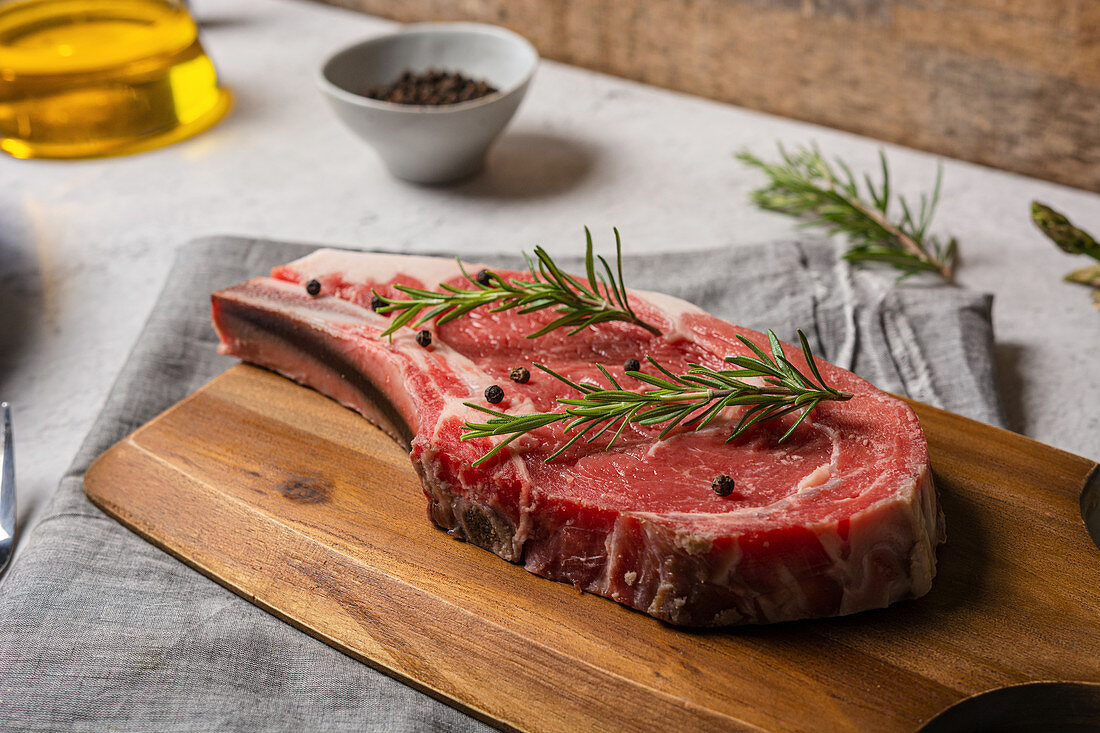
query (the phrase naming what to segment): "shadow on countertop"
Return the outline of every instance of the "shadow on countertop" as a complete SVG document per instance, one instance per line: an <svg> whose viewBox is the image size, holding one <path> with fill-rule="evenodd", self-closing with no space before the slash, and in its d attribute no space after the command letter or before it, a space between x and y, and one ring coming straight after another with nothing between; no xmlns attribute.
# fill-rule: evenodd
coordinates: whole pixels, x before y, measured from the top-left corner
<svg viewBox="0 0 1100 733"><path fill-rule="evenodd" d="M589 176L599 156L597 148L591 144L577 139L540 132L506 132L490 152L485 169L473 177L451 186L423 187L426 191L438 191L444 195L484 199L518 200L550 197L568 192L578 186Z"/></svg>

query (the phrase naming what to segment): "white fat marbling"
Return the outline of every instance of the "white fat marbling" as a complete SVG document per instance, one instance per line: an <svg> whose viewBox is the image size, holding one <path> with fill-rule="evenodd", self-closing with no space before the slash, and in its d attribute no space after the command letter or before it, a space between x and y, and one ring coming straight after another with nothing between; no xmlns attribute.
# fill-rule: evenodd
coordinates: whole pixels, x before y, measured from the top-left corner
<svg viewBox="0 0 1100 733"><path fill-rule="evenodd" d="M345 281L352 283L387 283L399 274L411 275L421 281L422 287L435 290L437 284L460 275L461 271L456 261L450 258L414 256L399 256L375 253L357 253L328 249L321 249L293 262L292 268L310 278L339 273Z"/></svg>

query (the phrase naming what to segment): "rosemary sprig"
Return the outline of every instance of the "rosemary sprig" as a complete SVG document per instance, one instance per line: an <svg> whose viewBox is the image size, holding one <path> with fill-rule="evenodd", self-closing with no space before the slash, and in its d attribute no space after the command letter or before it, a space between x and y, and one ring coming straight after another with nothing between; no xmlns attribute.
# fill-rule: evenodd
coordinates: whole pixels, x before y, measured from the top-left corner
<svg viewBox="0 0 1100 733"><path fill-rule="evenodd" d="M524 252L531 280L507 279L487 269L474 278L459 264L461 271L472 287L462 288L441 284L441 292L398 285L393 286L409 298L388 298L375 293L382 303L377 312L398 314L382 335L389 336L406 324L417 327L435 317L440 325L458 318L481 306L491 306L490 313L516 309L522 315L552 307L561 315L526 337L535 338L560 328L569 328L569 336L595 324L611 321L623 321L637 325L656 335L661 333L658 328L638 317L630 306L622 274L621 237L615 228L617 266L614 271L603 256L594 256L591 233L586 226L586 281L565 273L542 247L534 248L534 260Z"/></svg>
<svg viewBox="0 0 1100 733"><path fill-rule="evenodd" d="M902 195L896 197L901 216L892 220L890 216L892 197L889 171L884 153L880 150L882 180L878 185L865 173L863 181L869 200L862 197L856 177L844 162L837 159L835 168L821 155L816 146L789 152L780 144L781 162L768 164L745 150L735 156L744 163L762 170L770 179L768 186L752 192L751 198L760 207L804 219L806 226L824 226L832 233L847 233L853 244L843 257L853 263L882 263L902 271L901 279L923 272L934 272L951 282L957 258L957 242L953 237L945 244L927 233L941 194L942 166L937 169L936 181L930 196L921 195L919 209L915 211Z"/></svg>
<svg viewBox="0 0 1100 733"><path fill-rule="evenodd" d="M1032 218L1037 227L1062 250L1070 254L1086 255L1100 261L1100 243L1087 232L1073 225L1064 215L1034 200L1031 205ZM1095 307L1100 308L1100 264L1093 264L1070 272L1063 278L1067 281L1083 284L1092 288L1092 296Z"/></svg>
<svg viewBox="0 0 1100 733"><path fill-rule="evenodd" d="M800 416L779 440L784 441L822 400L849 400L854 395L826 386L803 332L798 331L802 352L815 381L798 370L786 357L779 339L769 330L770 355L747 338L737 336L756 356L733 356L724 358L735 369L715 370L693 363L686 374L676 375L649 356L648 361L664 376L655 376L639 371L626 371L628 376L652 385L655 389L639 392L625 390L602 365L597 366L613 387L608 389L581 382L574 382L541 364L534 365L582 394L582 398L558 398L558 403L567 406L563 411L513 415L471 403L464 404L492 416L486 423L465 422L462 440L498 436L508 436L472 465L480 465L521 435L551 424L565 422L565 433L576 431L568 441L545 459L552 460L585 435L589 444L617 425L607 449L614 444L628 423L647 425L666 424L659 435L661 440L679 425L699 430L711 423L723 408L742 405L751 406L739 419L726 442L731 441L755 425L801 410ZM764 385L749 384L741 380L755 377L763 378Z"/></svg>

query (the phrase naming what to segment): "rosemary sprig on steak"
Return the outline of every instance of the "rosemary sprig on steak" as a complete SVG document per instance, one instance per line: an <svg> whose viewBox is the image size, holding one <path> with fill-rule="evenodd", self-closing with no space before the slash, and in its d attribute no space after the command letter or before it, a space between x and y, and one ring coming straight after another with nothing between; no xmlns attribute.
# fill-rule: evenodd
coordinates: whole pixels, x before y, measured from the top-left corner
<svg viewBox="0 0 1100 733"><path fill-rule="evenodd" d="M434 318L442 324L460 317L479 307L491 306L490 311L497 312L516 309L522 315L552 307L561 315L526 337L535 338L560 328L569 328L569 336L595 324L611 321L623 321L637 325L659 336L661 330L638 317L630 306L622 274L621 237L615 228L617 266L614 271L603 256L594 256L591 234L586 226L586 280L563 272L543 248L535 247L533 258L525 253L531 280L509 279L489 270L481 270L473 277L460 266L471 287L463 288L440 284L441 291L427 290L400 285L393 286L409 298L388 298L374 293L381 305L376 308L377 312L398 314L382 335L389 336L406 324L415 328Z"/></svg>
<svg viewBox="0 0 1100 733"><path fill-rule="evenodd" d="M801 410L801 414L779 440L784 441L820 402L849 400L853 395L827 386L822 378L803 332L798 331L802 352L813 378L802 373L786 357L778 338L769 330L770 355L747 338L737 336L756 356L732 356L724 358L735 369L715 370L692 363L687 374L676 375L652 358L647 359L663 376L657 376L638 371L626 371L628 376L652 385L655 389L640 392L625 390L603 366L597 366L614 388L606 389L591 384L574 382L541 364L534 365L582 394L581 398L557 398L567 408L557 412L512 415L471 403L465 405L493 416L486 423L464 423L462 440L496 436L508 436L473 464L479 466L519 436L550 424L565 422L565 433L576 431L569 440L545 459L552 460L584 436L589 443L618 425L607 448L612 446L628 423L665 426L658 437L663 438L679 425L699 430L711 423L725 407L748 406L726 440L731 441L756 425ZM765 384L749 384L742 379L760 377Z"/></svg>
<svg viewBox="0 0 1100 733"><path fill-rule="evenodd" d="M900 215L891 219L890 210L892 202L889 171L884 153L880 151L882 179L877 185L868 174L863 176L867 197L862 196L857 179L846 164L838 158L835 169L815 147L801 147L791 153L779 146L781 162L767 163L746 151L735 156L741 161L764 172L770 180L767 186L752 192L751 198L759 207L801 218L807 226L824 226L831 233L845 233L853 244L843 257L854 263L878 263L892 266L902 272L901 279L923 272L936 273L948 281L952 281L957 257L957 244L954 237L943 243L927 233L941 192L942 166L938 168L935 184L929 196L921 195L919 209L915 211L902 195L896 197Z"/></svg>
<svg viewBox="0 0 1100 733"><path fill-rule="evenodd" d="M1073 225L1064 215L1034 200L1031 205L1032 218L1037 227L1058 247L1069 254L1086 255L1100 262L1100 244L1087 232ZM1092 264L1068 273L1063 279L1085 285L1092 287L1092 296L1095 307L1100 308L1100 264Z"/></svg>

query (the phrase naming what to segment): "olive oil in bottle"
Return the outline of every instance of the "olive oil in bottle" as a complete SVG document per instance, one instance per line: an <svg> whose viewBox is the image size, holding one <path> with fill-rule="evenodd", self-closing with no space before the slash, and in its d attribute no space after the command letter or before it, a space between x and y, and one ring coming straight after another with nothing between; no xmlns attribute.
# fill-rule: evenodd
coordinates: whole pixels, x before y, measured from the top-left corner
<svg viewBox="0 0 1100 733"><path fill-rule="evenodd" d="M181 0L17 0L0 2L0 149L17 158L76 158L124 154L157 147L189 137L217 122L230 107L230 95L218 86L214 67L199 43L196 24Z"/></svg>

